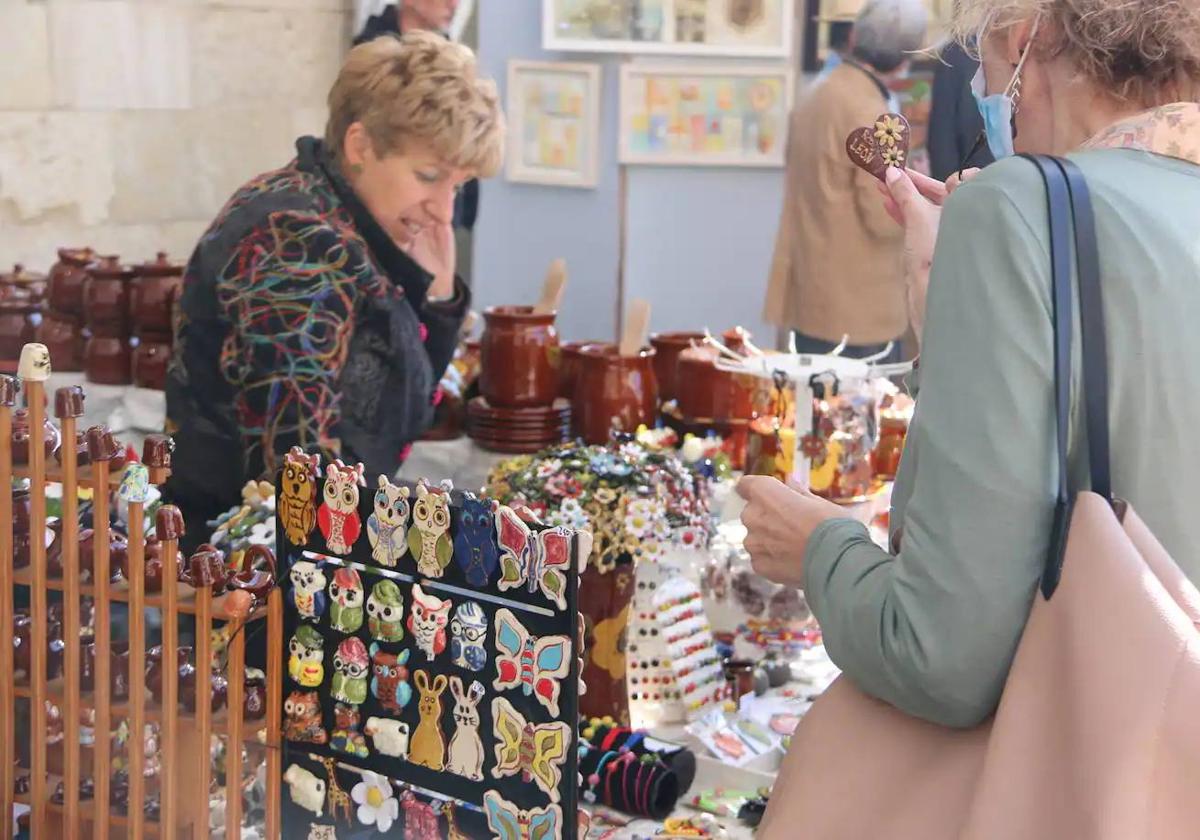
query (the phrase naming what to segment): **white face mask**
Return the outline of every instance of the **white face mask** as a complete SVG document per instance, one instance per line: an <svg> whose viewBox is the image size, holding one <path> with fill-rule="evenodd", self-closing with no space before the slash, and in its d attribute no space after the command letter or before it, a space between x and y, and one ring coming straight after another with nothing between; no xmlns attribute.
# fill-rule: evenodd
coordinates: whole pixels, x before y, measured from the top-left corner
<svg viewBox="0 0 1200 840"><path fill-rule="evenodd" d="M1029 52L1028 45L1023 52L1019 62L1003 92L989 96L986 93L986 82L982 62L971 83L971 88L981 114L989 147L995 159L999 160L1015 154L1015 115L1020 94L1021 73ZM1034 21L1030 37L1030 44L1037 32L1040 19Z"/></svg>

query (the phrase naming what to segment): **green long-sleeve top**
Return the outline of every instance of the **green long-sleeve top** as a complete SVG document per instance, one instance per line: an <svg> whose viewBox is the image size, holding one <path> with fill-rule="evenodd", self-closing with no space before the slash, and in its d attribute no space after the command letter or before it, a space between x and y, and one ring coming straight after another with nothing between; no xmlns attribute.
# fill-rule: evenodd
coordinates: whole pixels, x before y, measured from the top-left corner
<svg viewBox="0 0 1200 840"><path fill-rule="evenodd" d="M832 658L860 688L916 716L951 726L973 726L994 711L1033 601L1049 545L1057 481L1048 218L1044 186L1032 163L1014 158L998 163L955 193L944 209L930 280L916 411L893 496L892 529L900 534L898 554L890 555L873 544L863 526L849 520L830 520L816 529L804 555L804 587ZM1097 222L1109 350L1112 473L1116 495L1128 500L1188 576L1200 583L1200 539L1190 532L1200 516L1200 165L1146 152L1116 149L1073 154L1091 186ZM1071 469L1075 487L1086 487L1085 466L1074 432L1080 426L1078 386L1072 385Z"/></svg>

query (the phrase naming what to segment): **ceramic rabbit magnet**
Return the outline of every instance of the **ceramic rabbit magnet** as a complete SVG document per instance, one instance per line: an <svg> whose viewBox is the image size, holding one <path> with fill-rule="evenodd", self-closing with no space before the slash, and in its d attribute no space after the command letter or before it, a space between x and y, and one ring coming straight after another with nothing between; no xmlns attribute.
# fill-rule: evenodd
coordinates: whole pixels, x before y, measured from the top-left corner
<svg viewBox="0 0 1200 840"><path fill-rule="evenodd" d="M319 455L306 455L297 445L285 457L280 484L278 511L288 541L297 546L304 546L316 523L316 487L319 470Z"/></svg>
<svg viewBox="0 0 1200 840"><path fill-rule="evenodd" d="M419 584L414 584L412 588L412 602L407 625L415 640L418 647L426 656L430 662L446 648L446 632L451 604L450 599L442 599L424 592Z"/></svg>
<svg viewBox="0 0 1200 840"><path fill-rule="evenodd" d="M385 567L394 568L407 550L407 534L411 505L409 499L411 493L409 488L394 485L384 476L380 474L373 502L373 512L368 518L367 528L369 541L372 547L372 556L375 562Z"/></svg>
<svg viewBox="0 0 1200 840"><path fill-rule="evenodd" d="M319 694L315 691L306 692L294 691L289 694L284 706L285 721L284 726L285 739L292 741L322 745L328 741L328 735L324 729Z"/></svg>
<svg viewBox="0 0 1200 840"><path fill-rule="evenodd" d="M420 720L411 740L409 758L410 762L437 772L443 771L445 766L445 740L441 724L442 703L441 696L447 686L448 680L444 674L437 675L431 682L426 671L415 671L414 680L420 694L419 705Z"/></svg>
<svg viewBox="0 0 1200 840"><path fill-rule="evenodd" d="M311 626L305 625L298 628L289 641L289 658L288 667L291 678L303 688L318 688L324 680L324 659L323 639L319 632Z"/></svg>
<svg viewBox="0 0 1200 840"><path fill-rule="evenodd" d="M319 621L324 614L327 603L325 589L327 580L320 566L312 561L301 560L293 563L289 572L291 587L290 595L294 608L301 619Z"/></svg>
<svg viewBox="0 0 1200 840"><path fill-rule="evenodd" d="M378 641L394 643L404 639L403 613L403 603L400 588L391 580L383 579L375 583L366 604L368 626L371 636Z"/></svg>
<svg viewBox="0 0 1200 840"><path fill-rule="evenodd" d="M362 463L351 467L337 460L327 467L323 495L323 501L317 513L317 521L330 553L338 555L348 555L361 532L361 521L358 513L359 487L365 485Z"/></svg>
<svg viewBox="0 0 1200 840"><path fill-rule="evenodd" d="M362 626L364 611L363 604L364 594L362 581L357 571L350 568L338 568L334 573L330 589L331 606L330 611L331 628L344 633L354 633Z"/></svg>
<svg viewBox="0 0 1200 840"><path fill-rule="evenodd" d="M479 500L475 495L468 492L464 496L461 509L455 511L456 527L453 539L454 559L463 572L470 586L480 588L488 586L499 564L499 552L495 538L495 515L499 504L493 500Z"/></svg>
<svg viewBox="0 0 1200 840"><path fill-rule="evenodd" d="M365 702L367 694L369 665L367 651L362 641L356 637L350 637L343 640L336 650L333 663L335 672L331 682L331 693L334 699L347 704L359 705Z"/></svg>
<svg viewBox="0 0 1200 840"><path fill-rule="evenodd" d="M478 706L485 693L484 685L475 680L465 692L461 679L455 675L450 678L449 684L455 701L453 712L456 729L449 744L446 767L447 771L474 781L483 781L484 750L479 732L480 718Z"/></svg>
<svg viewBox="0 0 1200 840"><path fill-rule="evenodd" d="M409 670L407 666L411 652L408 648L397 654L390 653L381 649L380 645L372 644L370 650L372 665L371 693L387 711L397 714L411 701L412 690L409 684Z"/></svg>
<svg viewBox="0 0 1200 840"><path fill-rule="evenodd" d="M357 706L338 702L335 706L334 712L335 724L330 741L330 746L333 750L351 755L358 758L365 758L369 756L369 752L364 735L359 730L361 719Z"/></svg>
<svg viewBox="0 0 1200 840"><path fill-rule="evenodd" d="M404 722L388 718L369 717L364 732L372 738L375 749L379 754L395 758L406 759L408 755L410 738L409 725Z"/></svg>
<svg viewBox="0 0 1200 840"><path fill-rule="evenodd" d="M487 631L487 618L481 606L475 602L464 602L455 609L453 619L450 624L450 653L453 664L461 668L474 672L482 671L487 663L487 652L485 646Z"/></svg>
<svg viewBox="0 0 1200 840"><path fill-rule="evenodd" d="M453 546L450 533L449 483L444 483L440 488L430 488L424 481L417 486L417 497L413 509L413 527L408 534L409 550L416 559L418 573L429 578L441 578L453 554Z"/></svg>

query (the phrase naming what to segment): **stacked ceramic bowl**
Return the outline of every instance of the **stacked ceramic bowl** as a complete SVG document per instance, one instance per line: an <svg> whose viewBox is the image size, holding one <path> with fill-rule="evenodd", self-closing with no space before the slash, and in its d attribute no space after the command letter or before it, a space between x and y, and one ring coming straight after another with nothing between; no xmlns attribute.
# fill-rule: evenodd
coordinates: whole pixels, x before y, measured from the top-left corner
<svg viewBox="0 0 1200 840"><path fill-rule="evenodd" d="M526 409L509 409L492 407L486 397L480 396L469 402L467 409L467 428L469 436L486 449L503 453L519 454L536 452L567 440L570 436L571 404L567 399L556 399L551 406Z"/></svg>

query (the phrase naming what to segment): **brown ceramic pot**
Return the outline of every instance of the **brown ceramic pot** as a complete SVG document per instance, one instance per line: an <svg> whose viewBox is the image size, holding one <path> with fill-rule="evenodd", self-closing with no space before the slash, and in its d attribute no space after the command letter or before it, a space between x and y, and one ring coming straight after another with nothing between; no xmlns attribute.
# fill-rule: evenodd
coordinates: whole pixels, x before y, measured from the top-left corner
<svg viewBox="0 0 1200 840"><path fill-rule="evenodd" d="M168 364L171 356L171 345L169 340L160 340L162 336L143 336L136 347L132 351L131 374L133 383L138 387L156 390L165 390Z"/></svg>
<svg viewBox="0 0 1200 840"><path fill-rule="evenodd" d="M671 332L652 335L649 340L656 352L654 367L658 382L660 399L665 402L676 398L676 383L679 355L694 344L703 341L705 334L694 332Z"/></svg>
<svg viewBox="0 0 1200 840"><path fill-rule="evenodd" d="M704 422L721 422L752 419L752 389L746 386L736 374L718 369L715 364L720 352L712 347L703 346L686 349L679 354L677 366L677 403L679 412L686 418Z"/></svg>
<svg viewBox="0 0 1200 840"><path fill-rule="evenodd" d="M58 253L59 260L51 269L48 276L48 292L50 308L65 315L81 316L83 312L83 288L87 275L87 267L95 258L95 252L89 248L59 248ZM52 354L52 359L56 369L63 369Z"/></svg>
<svg viewBox="0 0 1200 840"><path fill-rule="evenodd" d="M241 570L231 577L228 584L231 589L245 591L251 594L258 604L264 603L270 591L274 587L276 578L276 567L274 553L264 545L251 545L244 550Z"/></svg>
<svg viewBox="0 0 1200 840"><path fill-rule="evenodd" d="M172 331L172 303L182 286L183 264L169 260L165 252L159 252L155 261L136 266L136 275L131 287L130 312L134 333L140 336L151 334L170 335Z"/></svg>
<svg viewBox="0 0 1200 840"><path fill-rule="evenodd" d="M14 522L13 521L14 568L18 569L27 567L31 560L30 532L31 528L31 498L28 490L20 490L13 488L12 493L12 499Z"/></svg>
<svg viewBox="0 0 1200 840"><path fill-rule="evenodd" d="M182 646L176 650L176 668L178 676L178 698L187 712L194 713L196 708L196 700L197 670L193 663L193 651L191 647ZM146 661L146 686L157 704L162 704L162 646L155 646L148 651ZM210 675L209 696L211 710L215 713L225 705L227 687L225 678L215 673Z"/></svg>
<svg viewBox="0 0 1200 840"><path fill-rule="evenodd" d="M84 285L84 311L89 329L94 336L121 337L129 335L130 329L129 307L130 283L134 276L134 268L121 264L117 256L105 256L88 266L88 278Z"/></svg>
<svg viewBox="0 0 1200 840"><path fill-rule="evenodd" d="M556 314L534 314L530 306L504 306L490 308L484 312L485 326L481 344L482 368L480 379L481 392L492 406L503 408L517 408L547 406L552 403L558 391L560 358L558 336L554 324Z"/></svg>
<svg viewBox="0 0 1200 840"><path fill-rule="evenodd" d="M175 448L174 440L169 435L159 434L150 434L143 441L142 462L149 468L171 468L171 458Z"/></svg>
<svg viewBox="0 0 1200 840"><path fill-rule="evenodd" d="M29 271L20 264L15 264L11 273L0 274L0 298L8 300L20 300L27 301L41 308L45 299L47 282L46 275Z"/></svg>
<svg viewBox="0 0 1200 840"><path fill-rule="evenodd" d="M80 385L59 387L55 390L54 405L54 417L61 419L69 417L78 418L84 414L85 393Z"/></svg>
<svg viewBox="0 0 1200 840"><path fill-rule="evenodd" d="M84 356L84 371L89 382L108 385L127 385L132 383L132 351L127 338L94 335L86 341Z"/></svg>
<svg viewBox="0 0 1200 840"><path fill-rule="evenodd" d="M590 444L607 444L613 431L634 432L640 425L655 426L658 395L653 363L655 355L653 348L644 348L637 356L621 357L614 345L588 345L581 353L573 407L574 431Z"/></svg>
<svg viewBox="0 0 1200 840"><path fill-rule="evenodd" d="M188 560L186 566L181 566L179 580L197 589L206 586L210 586L214 597L223 594L226 589L231 576L226 566L223 552L211 544L202 543Z"/></svg>
<svg viewBox="0 0 1200 840"><path fill-rule="evenodd" d="M163 545L157 535L151 535L145 539L144 560L144 573L143 584L145 593L156 593L161 592L164 578L164 568ZM122 574L127 581L131 581L128 554L123 557L120 567ZM184 569L184 559L182 554L177 548L176 553L176 570Z"/></svg>
<svg viewBox="0 0 1200 840"><path fill-rule="evenodd" d="M82 370L85 338L81 320L76 316L67 314L51 309L43 314L41 322L37 327L35 340L47 347L51 360L52 367L55 372L77 372Z"/></svg>
<svg viewBox="0 0 1200 840"><path fill-rule="evenodd" d="M26 298L0 299L0 359L14 361L20 358L21 350L25 344L35 341L39 322L39 306Z"/></svg>
<svg viewBox="0 0 1200 840"><path fill-rule="evenodd" d="M258 669L246 668L245 673L243 709L245 720L254 721L262 719L266 714L267 691L265 673Z"/></svg>
<svg viewBox="0 0 1200 840"><path fill-rule="evenodd" d="M22 408L14 411L12 415L12 464L17 465L24 465L29 463L29 446L31 435L28 410ZM61 433L50 418L46 417L43 422L43 429L42 433L45 455L48 460L54 453L61 441Z"/></svg>
<svg viewBox="0 0 1200 840"><path fill-rule="evenodd" d="M119 702L128 699L129 681L129 659L128 642L115 640L110 643L110 664L109 669L110 695L112 701ZM95 683L95 666L96 646L94 642L81 645L80 670L80 682L82 691L93 691Z"/></svg>
<svg viewBox="0 0 1200 840"><path fill-rule="evenodd" d="M77 466L87 466L90 462L90 456L85 432L81 431L76 431L76 462ZM64 457L64 446L60 444L54 453L56 461L61 465Z"/></svg>
<svg viewBox="0 0 1200 840"><path fill-rule="evenodd" d="M579 361L584 347L591 345L605 343L598 341L582 341L562 344L560 348L559 386L558 396L569 400L573 398L579 370Z"/></svg>

